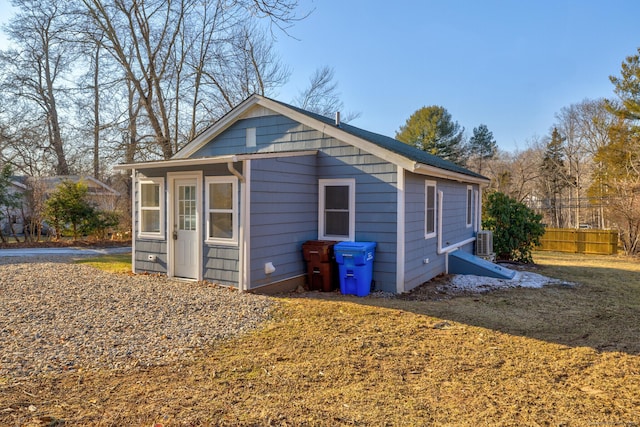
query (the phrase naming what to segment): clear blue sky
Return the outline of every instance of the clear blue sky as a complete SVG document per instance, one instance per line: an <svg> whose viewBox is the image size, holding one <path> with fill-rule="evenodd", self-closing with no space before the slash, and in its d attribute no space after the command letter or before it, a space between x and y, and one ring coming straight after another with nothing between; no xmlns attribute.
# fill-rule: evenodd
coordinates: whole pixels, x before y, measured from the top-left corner
<svg viewBox="0 0 640 427"><path fill-rule="evenodd" d="M613 86L607 77L619 74L623 60L640 48L640 0L530 0L445 0L394 1L360 0L319 0L303 2L303 8L316 8L309 17L289 30L299 41L279 36L278 49L284 61L292 66L294 72L290 83L280 91L279 99L290 102L318 66L327 65L334 67L345 109L362 113L352 124L391 137L414 111L426 105L441 105L471 134L473 128L484 122L492 132L502 150L524 149L528 140L547 135L560 109L588 98L613 97Z"/></svg>
<svg viewBox="0 0 640 427"><path fill-rule="evenodd" d="M275 97L290 103L317 67L328 65L334 68L345 110L362 113L352 124L391 137L414 111L425 105L441 105L471 134L473 128L483 123L493 132L500 148L507 151L524 148L530 139L547 135L560 109L588 98L613 97L613 87L607 77L618 74L625 57L636 53L640 43L640 0L393 0L300 0L302 12L313 10L310 16L288 31L296 39L279 34L277 47L280 57L294 71L290 81ZM0 0L0 22L7 22L9 0ZM0 48L4 40L0 33Z"/></svg>

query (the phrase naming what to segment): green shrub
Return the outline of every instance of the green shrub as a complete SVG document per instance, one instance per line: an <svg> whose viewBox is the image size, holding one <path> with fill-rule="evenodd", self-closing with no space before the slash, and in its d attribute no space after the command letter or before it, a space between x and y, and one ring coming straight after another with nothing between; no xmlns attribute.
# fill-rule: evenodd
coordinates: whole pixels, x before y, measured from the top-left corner
<svg viewBox="0 0 640 427"><path fill-rule="evenodd" d="M541 222L542 217L522 203L502 193L495 192L488 195L487 200L484 206L482 224L484 229L491 230L493 235L494 250L498 259L505 260L511 260L529 263L533 262L531 252L534 247L540 244L539 238L544 234L544 227Z"/></svg>

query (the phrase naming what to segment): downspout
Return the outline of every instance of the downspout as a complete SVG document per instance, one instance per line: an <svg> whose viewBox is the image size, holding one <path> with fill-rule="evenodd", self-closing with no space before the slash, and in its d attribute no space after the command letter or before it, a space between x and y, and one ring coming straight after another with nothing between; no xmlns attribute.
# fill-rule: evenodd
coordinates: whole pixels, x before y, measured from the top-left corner
<svg viewBox="0 0 640 427"><path fill-rule="evenodd" d="M230 173L231 173L238 178L240 182L244 183L245 179L243 175L234 167L234 162L238 161L236 156L234 156L228 163L227 161L227 166Z"/></svg>
<svg viewBox="0 0 640 427"><path fill-rule="evenodd" d="M237 177L241 184L241 192L240 199L241 209L240 214L239 241L238 262L239 266L238 279L238 291L241 292L245 291L247 287L246 282L246 267L245 263L246 258L245 249L246 243L244 238L245 234L244 230L246 222L246 200L247 202L245 183L245 177L235 168L234 163L238 158L234 156L231 161L227 162L227 167L230 173Z"/></svg>
<svg viewBox="0 0 640 427"><path fill-rule="evenodd" d="M475 202L475 215L473 223L473 230L477 233L480 228L480 193L477 189L473 192L474 197L476 198Z"/></svg>
<svg viewBox="0 0 640 427"><path fill-rule="evenodd" d="M448 273L448 254L467 244L474 242L476 239L475 237L471 237L460 242L452 244L446 247L442 248L442 226L443 204L443 192L438 190L438 211L437 216L438 226L437 247L437 251L438 255L445 254L445 273L449 274Z"/></svg>

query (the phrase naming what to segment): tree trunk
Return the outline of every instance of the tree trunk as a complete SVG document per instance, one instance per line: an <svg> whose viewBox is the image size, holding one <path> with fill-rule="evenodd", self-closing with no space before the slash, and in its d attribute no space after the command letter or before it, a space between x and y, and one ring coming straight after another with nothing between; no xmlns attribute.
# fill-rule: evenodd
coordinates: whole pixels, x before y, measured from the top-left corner
<svg viewBox="0 0 640 427"><path fill-rule="evenodd" d="M93 166L93 177L100 180L99 148L100 128L100 116L99 111L100 107L99 84L99 69L100 47L100 43L96 43L96 49L94 58L95 64L95 68L93 76L94 113L94 124L93 135L94 139Z"/></svg>

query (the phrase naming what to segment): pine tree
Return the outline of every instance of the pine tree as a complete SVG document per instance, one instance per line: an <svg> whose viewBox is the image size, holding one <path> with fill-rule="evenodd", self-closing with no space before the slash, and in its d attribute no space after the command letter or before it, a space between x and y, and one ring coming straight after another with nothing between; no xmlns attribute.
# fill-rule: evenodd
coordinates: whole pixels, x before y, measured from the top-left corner
<svg viewBox="0 0 640 427"><path fill-rule="evenodd" d="M482 174L483 161L493 158L497 151L497 144L493 136L493 134L486 125L480 124L478 127L473 129L473 135L469 141L469 154L477 161L478 167L478 173Z"/></svg>
<svg viewBox="0 0 640 427"><path fill-rule="evenodd" d="M541 167L543 175L543 183L553 227L561 227L563 222L562 213L562 207L559 201L562 191L568 184L568 177L564 160L564 146L565 138L563 138L557 128L553 128L551 138L547 144Z"/></svg>
<svg viewBox="0 0 640 427"><path fill-rule="evenodd" d="M620 105L609 102L609 109L620 117L633 122L640 121L640 48L638 48L638 54L629 56L626 59L622 64L621 77L610 76L610 80L615 86L614 91L620 99Z"/></svg>
<svg viewBox="0 0 640 427"><path fill-rule="evenodd" d="M435 106L424 107L414 112L396 134L395 138L429 153L461 165L465 163L467 156L467 148L464 143L464 128L452 120L450 113L443 107Z"/></svg>

